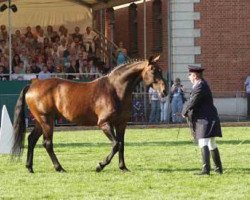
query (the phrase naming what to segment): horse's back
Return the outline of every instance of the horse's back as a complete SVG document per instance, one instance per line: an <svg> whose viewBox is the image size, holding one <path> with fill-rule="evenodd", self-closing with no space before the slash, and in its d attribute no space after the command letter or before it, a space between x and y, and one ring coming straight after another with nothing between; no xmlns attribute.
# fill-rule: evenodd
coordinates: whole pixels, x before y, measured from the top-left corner
<svg viewBox="0 0 250 200"><path fill-rule="evenodd" d="M53 114L57 114L61 115L70 121L74 122L78 124L87 125L97 125L98 118L101 113L111 113L114 109L116 103L113 100L112 88L109 84L105 77L92 82L84 83L80 83L56 78L43 80L33 80L28 92L26 95L26 101L32 113L43 113L44 115Z"/></svg>

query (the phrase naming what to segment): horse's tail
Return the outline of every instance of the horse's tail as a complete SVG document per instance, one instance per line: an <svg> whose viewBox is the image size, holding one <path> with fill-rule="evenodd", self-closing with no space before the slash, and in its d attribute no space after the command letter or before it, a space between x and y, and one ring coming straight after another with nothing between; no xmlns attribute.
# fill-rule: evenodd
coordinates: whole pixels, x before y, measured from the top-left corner
<svg viewBox="0 0 250 200"><path fill-rule="evenodd" d="M23 151L24 145L24 141L26 129L25 118L25 95L30 87L29 85L24 88L23 89L20 94L15 107L14 116L13 132L14 134L14 142L12 148L12 155L17 156L21 156Z"/></svg>

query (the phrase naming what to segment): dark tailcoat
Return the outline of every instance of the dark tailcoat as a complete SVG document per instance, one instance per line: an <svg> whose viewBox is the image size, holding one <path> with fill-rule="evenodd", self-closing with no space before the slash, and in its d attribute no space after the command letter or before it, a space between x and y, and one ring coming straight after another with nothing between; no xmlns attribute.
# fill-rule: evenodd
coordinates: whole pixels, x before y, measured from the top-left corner
<svg viewBox="0 0 250 200"><path fill-rule="evenodd" d="M197 85L195 85L190 95L190 98L184 106L182 113L185 116L189 119L194 135L196 139L204 138L217 137L222 137L221 127L220 122L218 115L217 110L213 103L213 99L211 91L206 81L205 80L201 80Z"/></svg>

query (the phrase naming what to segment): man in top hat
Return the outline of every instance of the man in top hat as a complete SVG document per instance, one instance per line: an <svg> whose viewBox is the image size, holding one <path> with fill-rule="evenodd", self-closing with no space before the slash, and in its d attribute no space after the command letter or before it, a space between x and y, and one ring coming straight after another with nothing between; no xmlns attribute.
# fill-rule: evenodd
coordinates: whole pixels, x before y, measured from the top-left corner
<svg viewBox="0 0 250 200"><path fill-rule="evenodd" d="M193 85L191 95L190 93L190 98L183 108L182 113L183 117L187 117L192 127L191 128L193 132L194 138L198 140L199 147L201 148L203 165L201 172L196 175L210 175L210 152L213 159L215 166L215 172L219 174L223 173L221 161L219 151L217 145L215 141L215 137L222 137L220 122L218 115L217 110L213 103L213 99L211 91L207 83L203 78L203 73L204 69L202 67L194 66L188 66L189 72L189 79Z"/></svg>

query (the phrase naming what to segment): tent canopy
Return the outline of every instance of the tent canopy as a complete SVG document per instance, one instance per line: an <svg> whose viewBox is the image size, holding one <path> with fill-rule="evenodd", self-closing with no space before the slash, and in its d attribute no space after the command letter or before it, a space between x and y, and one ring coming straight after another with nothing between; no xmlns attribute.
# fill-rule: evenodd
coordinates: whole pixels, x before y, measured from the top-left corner
<svg viewBox="0 0 250 200"><path fill-rule="evenodd" d="M55 27L60 27L58 26L63 25L71 31L75 26L79 26L82 32L84 31L86 26L92 26L92 16L91 9L82 3L78 1L68 0L12 0L12 4L16 4L18 11L14 13L11 10L11 23L14 30L19 29L23 30L28 26L34 27L37 25L44 27L51 25ZM10 9L6 9L6 10L0 13L0 25L5 24L8 28L9 24L8 15ZM8 4L8 1L3 3Z"/></svg>

